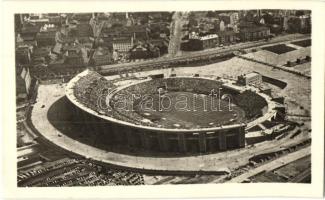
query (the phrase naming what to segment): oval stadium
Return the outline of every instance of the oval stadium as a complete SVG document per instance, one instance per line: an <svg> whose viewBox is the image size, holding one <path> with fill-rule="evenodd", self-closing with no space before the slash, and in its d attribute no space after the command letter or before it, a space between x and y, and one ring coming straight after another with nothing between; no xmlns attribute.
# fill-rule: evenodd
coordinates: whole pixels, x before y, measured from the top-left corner
<svg viewBox="0 0 325 200"><path fill-rule="evenodd" d="M180 154L213 153L230 149L241 148L245 146L245 133L247 128L252 126L270 110L268 103L264 96L254 91L230 84L225 80L219 77L202 77L198 74L189 76L173 74L169 75L161 74L138 78L133 82L109 80L94 71L86 70L70 80L66 87L66 95L76 115L81 116L84 121L88 121L88 129L104 136L108 143L133 150L139 150L149 152L162 152L170 154L175 153Z"/></svg>

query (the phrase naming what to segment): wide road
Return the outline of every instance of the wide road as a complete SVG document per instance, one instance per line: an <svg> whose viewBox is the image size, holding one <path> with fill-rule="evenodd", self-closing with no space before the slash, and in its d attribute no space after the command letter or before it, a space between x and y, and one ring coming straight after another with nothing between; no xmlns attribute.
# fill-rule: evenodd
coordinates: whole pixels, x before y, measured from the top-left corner
<svg viewBox="0 0 325 200"><path fill-rule="evenodd" d="M168 57L173 57L179 52L180 48L182 34L181 33L183 17L181 12L175 12L172 18L171 29L169 45L168 52Z"/></svg>
<svg viewBox="0 0 325 200"><path fill-rule="evenodd" d="M121 69L131 67L147 65L153 65L165 63L187 59L195 58L196 57L212 55L229 53L243 49L252 48L264 45L274 44L288 42L305 39L310 39L310 35L295 34L291 34L289 35L279 36L268 41L260 40L262 41L257 41L241 43L222 48L216 48L204 50L203 51L187 52L188 53L182 52L182 56L166 57L162 57L155 59L151 59L143 61L138 62L120 63L121 64L106 65L100 66L100 70L99 71L103 73L107 72L112 69L117 68Z"/></svg>

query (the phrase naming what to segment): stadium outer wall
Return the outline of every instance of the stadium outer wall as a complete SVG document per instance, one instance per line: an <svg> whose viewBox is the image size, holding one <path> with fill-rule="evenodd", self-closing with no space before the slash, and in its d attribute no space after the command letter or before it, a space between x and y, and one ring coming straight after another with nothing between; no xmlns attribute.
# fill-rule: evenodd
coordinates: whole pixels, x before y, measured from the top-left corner
<svg viewBox="0 0 325 200"><path fill-rule="evenodd" d="M66 95L72 105L70 106L75 114L82 118L85 123L85 130L94 133L94 135L101 135L107 145L116 145L131 149L140 149L149 152L159 152L182 153L190 154L201 153L210 153L224 151L230 149L245 147L245 132L246 124L242 123L238 124L226 125L217 127L194 129L169 129L165 128L151 127L135 124L100 114L77 101L77 100L73 92L74 83L84 74L82 73L72 79L68 84L66 88Z"/></svg>

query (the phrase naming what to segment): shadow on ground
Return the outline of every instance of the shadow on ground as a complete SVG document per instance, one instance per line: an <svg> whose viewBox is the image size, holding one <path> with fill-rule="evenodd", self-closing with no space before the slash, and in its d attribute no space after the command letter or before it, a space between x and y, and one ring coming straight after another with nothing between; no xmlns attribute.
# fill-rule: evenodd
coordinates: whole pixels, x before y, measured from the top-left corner
<svg viewBox="0 0 325 200"><path fill-rule="evenodd" d="M73 106L66 97L62 97L51 105L47 114L48 119L51 124L58 130L63 134L73 139L85 144L104 150L112 152L125 154L137 156L152 157L177 157L192 156L203 155L201 154L186 154L188 155L173 153L169 153L151 152L145 151L141 149L131 149L127 146L116 145L104 134L99 134L94 131L88 130L90 129L86 127L91 123L83 120L80 116L76 115L73 111Z"/></svg>

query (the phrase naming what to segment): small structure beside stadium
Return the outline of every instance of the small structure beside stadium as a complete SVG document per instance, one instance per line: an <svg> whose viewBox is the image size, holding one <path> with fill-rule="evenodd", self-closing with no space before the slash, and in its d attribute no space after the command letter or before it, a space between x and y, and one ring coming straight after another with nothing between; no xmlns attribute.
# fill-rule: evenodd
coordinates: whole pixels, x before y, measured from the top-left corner
<svg viewBox="0 0 325 200"><path fill-rule="evenodd" d="M256 72L250 72L252 73L245 74L238 76L238 84L245 85L253 85L257 86L261 84L262 82L262 75Z"/></svg>

